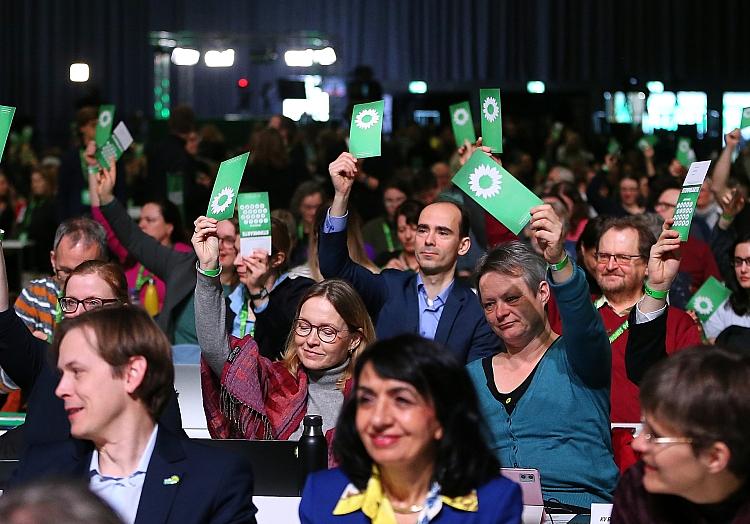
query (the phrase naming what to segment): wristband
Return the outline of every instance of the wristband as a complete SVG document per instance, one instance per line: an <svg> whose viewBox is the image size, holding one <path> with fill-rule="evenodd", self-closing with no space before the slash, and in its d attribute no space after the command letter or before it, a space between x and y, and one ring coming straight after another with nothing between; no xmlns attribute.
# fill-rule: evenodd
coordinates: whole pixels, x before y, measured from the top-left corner
<svg viewBox="0 0 750 524"><path fill-rule="evenodd" d="M653 298L658 300L665 299L670 291L666 290L661 291L652 289L647 283L644 286L644 290L647 295Z"/></svg>
<svg viewBox="0 0 750 524"><path fill-rule="evenodd" d="M552 271L559 271L566 267L568 265L569 259L569 258L566 252L565 255L563 259L559 262L554 264L549 264L549 268L550 267Z"/></svg>
<svg viewBox="0 0 750 524"><path fill-rule="evenodd" d="M260 300L265 298L269 295L269 291L264 287L265 288L262 288L260 292L256 294L249 294L249 298L252 300Z"/></svg>
<svg viewBox="0 0 750 524"><path fill-rule="evenodd" d="M221 265L217 266L219 267L215 269L209 269L205 270L200 267L200 262L196 262L196 268L199 273L205 276L212 278L217 276L221 273L222 269Z"/></svg>

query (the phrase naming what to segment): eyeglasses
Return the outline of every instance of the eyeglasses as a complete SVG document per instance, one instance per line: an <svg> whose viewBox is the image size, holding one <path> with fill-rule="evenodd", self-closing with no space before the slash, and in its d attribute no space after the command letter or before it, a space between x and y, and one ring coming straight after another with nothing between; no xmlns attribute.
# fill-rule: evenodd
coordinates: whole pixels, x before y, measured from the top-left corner
<svg viewBox="0 0 750 524"><path fill-rule="evenodd" d="M610 259L614 258L617 265L629 265L635 260L642 258L642 255L615 254L605 253L601 252L597 252L595 255L596 261L601 264L608 264Z"/></svg>
<svg viewBox="0 0 750 524"><path fill-rule="evenodd" d="M320 341L326 343L333 343L342 331L350 331L346 329L340 330L328 325L314 325L303 319L298 318L294 320L293 328L296 334L302 337L308 337L314 328Z"/></svg>
<svg viewBox="0 0 750 524"><path fill-rule="evenodd" d="M654 206L655 209L662 208L660 209L671 208L675 208L676 206L677 205L667 202L658 201Z"/></svg>
<svg viewBox="0 0 750 524"><path fill-rule="evenodd" d="M655 435L652 429L644 419L641 419L642 427L642 431L638 436L643 438L644 441L650 445L688 444L692 444L694 439L687 437L664 437Z"/></svg>
<svg viewBox="0 0 750 524"><path fill-rule="evenodd" d="M59 301L62 311L69 314L77 311L79 304L82 304L85 311L89 311L95 309L97 309L110 304L120 303L120 299L104 299L96 297L89 297L82 300L79 300L75 298L66 296L59 299Z"/></svg>
<svg viewBox="0 0 750 524"><path fill-rule="evenodd" d="M743 264L748 264L746 265L750 266L750 258L734 257L733 259L733 263L734 267L738 268L742 267Z"/></svg>

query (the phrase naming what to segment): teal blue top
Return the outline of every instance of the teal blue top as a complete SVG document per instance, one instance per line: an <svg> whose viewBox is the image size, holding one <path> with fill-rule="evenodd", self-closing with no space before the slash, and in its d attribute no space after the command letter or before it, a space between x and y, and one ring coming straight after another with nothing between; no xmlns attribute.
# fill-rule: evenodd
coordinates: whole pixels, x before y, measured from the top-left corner
<svg viewBox="0 0 750 524"><path fill-rule="evenodd" d="M534 468L539 469L544 499L587 508L593 502L611 502L618 474L613 458L610 430L610 399L611 349L601 318L592 305L585 277L580 268L575 268L573 275L567 282L556 285L548 278L553 293L558 303L565 337L559 337L544 354L528 387L509 416L496 395L490 357L470 363L467 368L479 396L480 408L487 423L486 432L489 444L504 467Z"/></svg>

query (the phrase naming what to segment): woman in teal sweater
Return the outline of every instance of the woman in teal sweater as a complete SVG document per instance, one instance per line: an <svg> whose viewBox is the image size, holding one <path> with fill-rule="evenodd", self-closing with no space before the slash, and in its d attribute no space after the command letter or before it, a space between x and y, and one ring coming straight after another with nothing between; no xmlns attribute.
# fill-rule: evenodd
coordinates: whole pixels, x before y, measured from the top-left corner
<svg viewBox="0 0 750 524"><path fill-rule="evenodd" d="M565 254L562 226L550 205L532 207L531 228L544 252L542 259L526 245L516 241L504 244L492 250L480 261L477 273L480 300L490 327L504 341L507 351L469 364L468 370L479 396L481 410L487 424L488 442L504 467L537 468L540 473L544 499L548 503L560 503L573 511L589 509L592 502L610 502L617 479L617 469L612 456L609 419L609 396L611 365L611 349L603 324L591 302L585 276ZM550 328L545 309L552 292L559 305L565 337L560 337Z"/></svg>

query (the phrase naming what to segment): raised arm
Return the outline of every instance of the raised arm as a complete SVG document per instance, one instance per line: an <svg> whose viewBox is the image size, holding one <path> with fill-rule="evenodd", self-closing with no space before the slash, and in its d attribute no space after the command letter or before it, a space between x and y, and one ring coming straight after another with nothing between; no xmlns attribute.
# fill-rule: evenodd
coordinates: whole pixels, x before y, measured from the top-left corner
<svg viewBox="0 0 750 524"><path fill-rule="evenodd" d="M544 257L550 267L548 280L559 306L568 358L577 375L590 386L596 388L606 387L610 384L611 368L611 348L601 318L590 300L590 292L583 273L568 257L564 250L564 231L561 221L550 205L545 204L531 209L531 229L538 241Z"/></svg>
<svg viewBox="0 0 750 524"><path fill-rule="evenodd" d="M222 289L219 274L220 270L219 261L219 248L217 232L217 220L202 216L195 220L195 229L191 240L198 258L196 287L194 296L196 333L202 354L217 377L221 377L223 368L229 354L229 336L226 320L226 303L222 293Z"/></svg>
<svg viewBox="0 0 750 524"><path fill-rule="evenodd" d="M736 128L725 135L726 146L722 151L717 161L714 166L712 177L712 189L715 194L720 195L726 190L731 168L732 156L740 140L740 130Z"/></svg>
<svg viewBox="0 0 750 524"><path fill-rule="evenodd" d="M163 245L153 238L141 231L129 216L121 203L116 200L113 193L116 180L116 162L110 161L111 169L102 169L99 173L89 175L96 178L94 186L100 202L100 209L109 224L123 247L138 261L161 280L167 281L167 276L174 267L184 263L186 259L194 259L193 253L179 252Z"/></svg>

